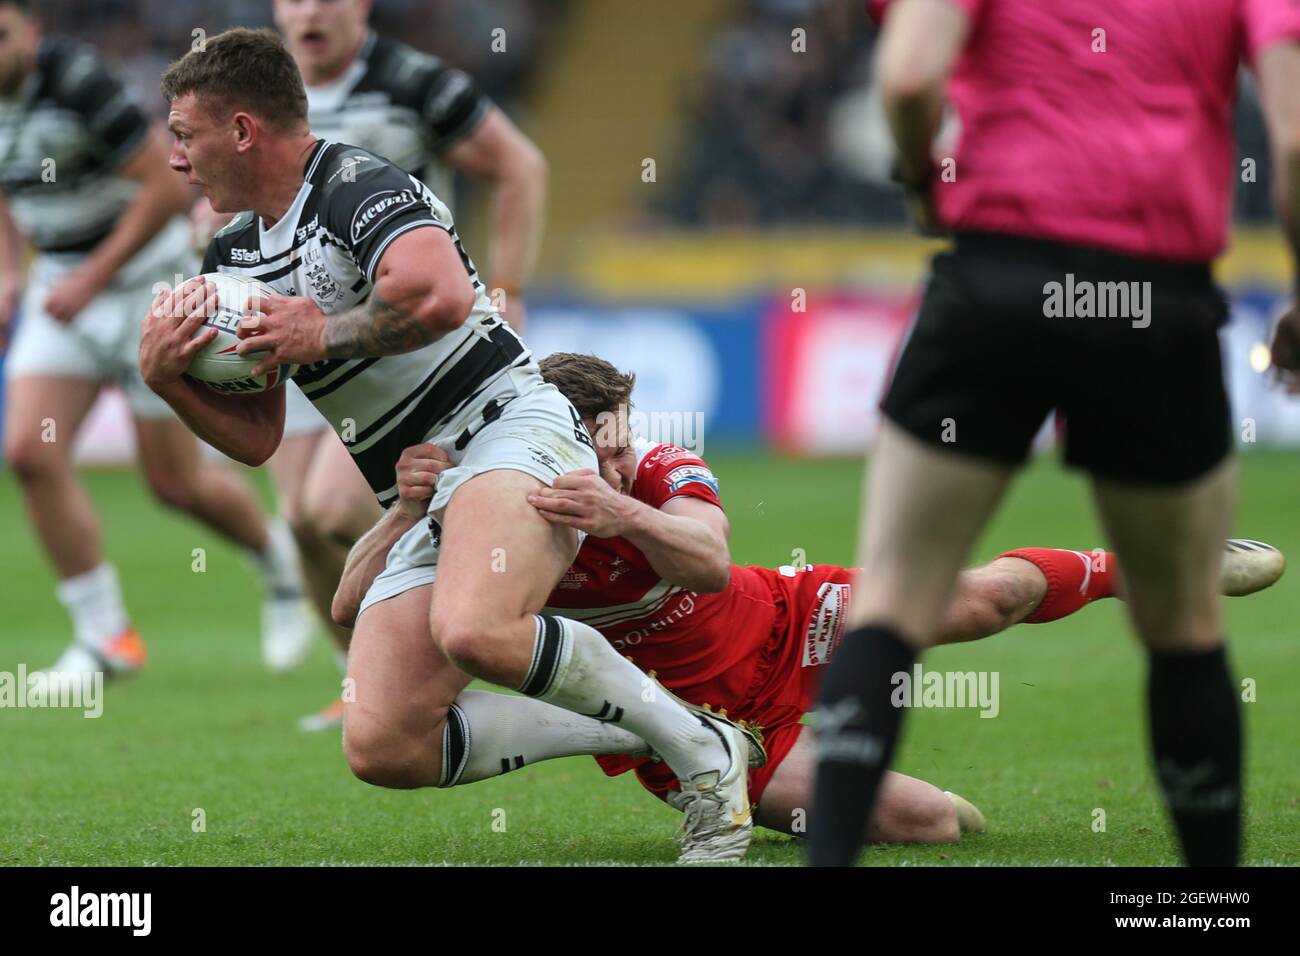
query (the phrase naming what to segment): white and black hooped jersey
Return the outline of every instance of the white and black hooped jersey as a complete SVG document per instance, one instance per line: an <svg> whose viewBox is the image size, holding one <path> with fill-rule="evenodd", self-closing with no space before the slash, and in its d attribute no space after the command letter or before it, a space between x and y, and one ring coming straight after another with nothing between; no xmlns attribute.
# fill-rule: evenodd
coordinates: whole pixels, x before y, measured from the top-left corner
<svg viewBox="0 0 1300 956"><path fill-rule="evenodd" d="M149 119L90 47L61 38L45 37L40 44L34 69L17 96L0 100L0 191L7 196L13 220L25 236L41 251L87 252L109 232L136 192L136 184L117 173L118 167L135 152L149 134Z"/></svg>
<svg viewBox="0 0 1300 956"><path fill-rule="evenodd" d="M495 311L471 260L462 247L447 207L419 180L369 151L320 139L308 158L303 185L284 217L268 229L253 212L243 212L215 235L204 258L203 272L222 272L259 279L281 295L310 297L328 315L356 306L370 295L375 268L391 242L410 230L434 226L449 233L478 295L464 326L417 350L393 356L328 360L299 368L293 380L341 436L383 506L396 499L394 468L402 450L436 431L438 426L485 400L485 392L506 370L529 364L531 354Z"/></svg>
<svg viewBox="0 0 1300 956"><path fill-rule="evenodd" d="M451 206L452 172L440 157L447 148L472 131L485 115L491 104L467 74L450 67L436 57L370 33L356 59L338 79L321 87L308 87L309 122L314 133L329 141L358 144L384 157L429 185L439 197Z"/></svg>

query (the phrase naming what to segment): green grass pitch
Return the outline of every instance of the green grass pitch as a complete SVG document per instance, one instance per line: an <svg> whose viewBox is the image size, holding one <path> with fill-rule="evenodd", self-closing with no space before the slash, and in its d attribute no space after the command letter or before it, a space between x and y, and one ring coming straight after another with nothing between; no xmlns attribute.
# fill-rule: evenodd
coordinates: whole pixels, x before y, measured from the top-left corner
<svg viewBox="0 0 1300 956"><path fill-rule="evenodd" d="M109 687L101 720L57 710L0 710L0 863L33 865L590 864L666 864L674 861L677 814L642 792L631 776L606 779L590 758L569 758L451 791L386 792L352 779L342 758L337 733L302 734L293 722L337 693L339 675L325 644L298 673L276 677L262 671L256 637L260 587L240 555L197 527L153 507L134 472L104 472L86 478L104 521L107 550L121 571L132 616L151 648L152 662L142 677ZM1107 600L1055 625L1023 627L978 644L940 649L926 663L947 669L999 671L1002 713L990 721L971 711L913 711L896 768L966 795L986 812L991 829L956 846L872 848L864 862L885 865L1083 864L1166 865L1177 862L1145 755L1140 658L1117 603ZM1247 863L1300 864L1300 568L1274 588L1228 604L1235 671L1257 682L1257 701L1244 705L1249 738ZM861 473L853 461L797 462L743 452L712 454L732 523L734 561L770 565L789 563L798 548L817 563L850 563ZM70 628L52 595L53 579L26 526L12 475L0 475L0 587L4 596L0 670L47 665L69 638ZM1023 476L973 556L981 561L1016 545L1092 547L1100 542L1081 479L1044 460ZM1243 458L1239 535L1267 539L1300 560L1300 456L1259 452ZM797 865L803 858L794 839L759 830L747 859L754 864ZM192 572L192 548L206 548L207 572ZM1097 808L1106 811L1106 832L1091 829ZM206 830L194 832L195 810L205 813Z"/></svg>

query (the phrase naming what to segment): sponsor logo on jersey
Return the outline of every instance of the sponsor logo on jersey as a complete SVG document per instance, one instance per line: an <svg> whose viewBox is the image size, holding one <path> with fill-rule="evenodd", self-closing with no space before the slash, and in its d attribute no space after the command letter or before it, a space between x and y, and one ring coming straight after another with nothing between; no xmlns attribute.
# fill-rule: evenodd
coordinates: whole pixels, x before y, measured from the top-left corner
<svg viewBox="0 0 1300 956"><path fill-rule="evenodd" d="M249 264L250 263L259 263L261 260L261 254L260 249L246 249L237 247L230 250L230 257L233 263Z"/></svg>
<svg viewBox="0 0 1300 956"><path fill-rule="evenodd" d="M611 583L615 582L620 576L633 569L627 564L624 558L620 557L616 557L607 564L611 569L608 576L608 581Z"/></svg>
<svg viewBox="0 0 1300 956"><path fill-rule="evenodd" d="M670 493L675 493L685 486L692 483L700 483L705 485L717 494L719 490L718 480L706 466L698 465L688 465L679 467L670 472L664 479Z"/></svg>
<svg viewBox="0 0 1300 956"><path fill-rule="evenodd" d="M590 580L590 575L586 572L571 570L566 572L557 585L557 589L569 589L574 590L579 589Z"/></svg>
<svg viewBox="0 0 1300 956"><path fill-rule="evenodd" d="M802 666L806 667L823 665L829 662L842 638L845 624L845 615L850 593L850 585L825 581L817 591L818 603L810 619L805 635Z"/></svg>
<svg viewBox="0 0 1300 956"><path fill-rule="evenodd" d="M623 638L612 640L612 645L617 649L639 645L646 637L671 627L693 614L697 607L696 599L699 595L694 591L684 593L675 608L666 615L638 629L629 631Z"/></svg>
<svg viewBox="0 0 1300 956"><path fill-rule="evenodd" d="M296 229L295 236L296 243L301 244L312 234L319 228L319 216L317 215L306 225Z"/></svg>
<svg viewBox="0 0 1300 956"><path fill-rule="evenodd" d="M411 189L393 190L389 189L378 192L367 198L352 220L351 227L351 236L353 243L359 242L374 230L378 225L407 207L418 205L419 200Z"/></svg>
<svg viewBox="0 0 1300 956"><path fill-rule="evenodd" d="M648 465L660 463L667 464L685 457L695 457L690 451L672 444L661 444L652 455L646 458L644 464Z"/></svg>

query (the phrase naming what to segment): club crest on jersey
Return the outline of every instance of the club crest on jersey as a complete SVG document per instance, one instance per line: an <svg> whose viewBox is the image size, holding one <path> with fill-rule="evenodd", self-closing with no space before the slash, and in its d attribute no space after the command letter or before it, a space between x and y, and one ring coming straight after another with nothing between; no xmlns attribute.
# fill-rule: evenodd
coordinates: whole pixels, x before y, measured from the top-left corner
<svg viewBox="0 0 1300 956"><path fill-rule="evenodd" d="M717 494L719 490L719 485L717 479L707 467L699 465L687 465L676 468L664 478L670 493L675 493L685 486L692 483L700 483L705 485Z"/></svg>
<svg viewBox="0 0 1300 956"><path fill-rule="evenodd" d="M324 254L320 248L314 246L305 250L303 257L304 270L311 290L312 297L318 304L325 306L343 297L344 292L330 274L324 262Z"/></svg>
<svg viewBox="0 0 1300 956"><path fill-rule="evenodd" d="M351 236L353 243L359 242L382 222L401 211L405 207L416 205L419 201L414 192L410 189L394 190L390 189L378 192L367 198L362 207L355 215L351 224Z"/></svg>

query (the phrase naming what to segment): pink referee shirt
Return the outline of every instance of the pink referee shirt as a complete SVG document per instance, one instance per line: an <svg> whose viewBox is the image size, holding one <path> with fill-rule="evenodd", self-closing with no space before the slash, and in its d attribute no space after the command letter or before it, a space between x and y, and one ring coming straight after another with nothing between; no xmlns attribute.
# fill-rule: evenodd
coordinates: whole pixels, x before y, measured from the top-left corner
<svg viewBox="0 0 1300 956"><path fill-rule="evenodd" d="M1239 61L1252 62L1270 43L1300 39L1300 0L949 0L969 14L972 29L947 91L961 124L954 148L955 181L934 184L940 219L952 229L987 231L1070 241L1150 258L1209 263L1226 245L1233 182L1241 176L1234 152L1233 107ZM877 21L891 0L869 0L868 8Z"/></svg>

